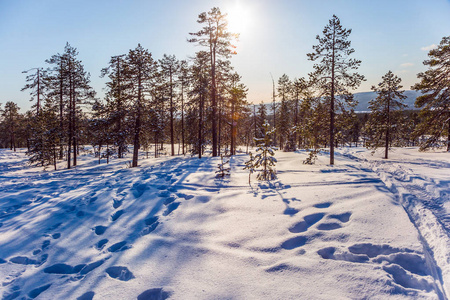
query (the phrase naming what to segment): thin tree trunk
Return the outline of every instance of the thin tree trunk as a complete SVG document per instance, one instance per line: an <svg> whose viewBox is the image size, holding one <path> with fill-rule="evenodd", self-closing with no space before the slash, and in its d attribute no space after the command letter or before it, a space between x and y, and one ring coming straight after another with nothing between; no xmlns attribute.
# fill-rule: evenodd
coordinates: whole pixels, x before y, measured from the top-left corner
<svg viewBox="0 0 450 300"><path fill-rule="evenodd" d="M172 76L172 67L171 65L169 69L170 83L170 129L171 149L171 156L175 156L174 139L174 114L173 95Z"/></svg>
<svg viewBox="0 0 450 300"><path fill-rule="evenodd" d="M73 122L72 118L73 118L72 112L73 108L73 104L72 97L73 99L72 88L72 76L71 71L72 73L71 67L71 63L69 59L69 111L68 116L69 114L69 121L68 119L69 125L68 148L68 152L67 156L68 160L68 167L66 168L70 169L71 167L71 155L73 136Z"/></svg>
<svg viewBox="0 0 450 300"><path fill-rule="evenodd" d="M203 137L202 136L203 118L203 95L200 95L200 103L199 116L198 135L198 151L199 159L201 159L202 155L202 141Z"/></svg>
<svg viewBox="0 0 450 300"><path fill-rule="evenodd" d="M134 134L134 143L133 152L132 167L137 167L138 160L139 142L140 129L141 125L141 119L140 121L141 115L141 88L142 90L141 83L141 75L139 72L138 79L138 85L137 114L135 123Z"/></svg>
<svg viewBox="0 0 450 300"><path fill-rule="evenodd" d="M185 155L185 141L184 124L184 85L182 82L181 89L181 122L182 140L182 154Z"/></svg>
<svg viewBox="0 0 450 300"><path fill-rule="evenodd" d="M63 160L63 148L64 150L63 143L63 131L64 133L63 126L63 81L62 70L63 66L62 65L63 63L61 59L60 72L60 87L59 96L60 100L59 107L60 130L59 135L60 140L59 141L59 159Z"/></svg>
<svg viewBox="0 0 450 300"><path fill-rule="evenodd" d="M332 84L331 89L331 93L330 114L330 165L334 165L334 138L335 136L334 131L334 126L335 110L334 106L335 96L335 30L336 30L334 25L333 32L333 48L332 55L331 84Z"/></svg>

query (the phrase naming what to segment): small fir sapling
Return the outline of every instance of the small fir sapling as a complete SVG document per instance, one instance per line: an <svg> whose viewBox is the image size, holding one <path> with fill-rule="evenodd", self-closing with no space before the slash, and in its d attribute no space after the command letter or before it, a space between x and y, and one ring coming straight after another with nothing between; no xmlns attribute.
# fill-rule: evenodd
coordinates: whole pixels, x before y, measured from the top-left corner
<svg viewBox="0 0 450 300"><path fill-rule="evenodd" d="M249 160L245 162L245 167L242 169L247 170L245 169L249 170L249 185L251 182L251 174L255 172L255 162L254 158L255 158L252 153L253 152L249 152L250 158Z"/></svg>
<svg viewBox="0 0 450 300"><path fill-rule="evenodd" d="M303 162L303 164L313 165L317 159L317 154L320 153L321 149L315 149L311 150L308 156Z"/></svg>
<svg viewBox="0 0 450 300"><path fill-rule="evenodd" d="M257 176L257 180L272 180L276 178L276 172L274 168L273 168L277 162L276 158L274 156L274 150L278 150L271 146L273 140L269 137L275 132L275 128L271 130L269 128L270 125L266 121L263 125L264 130L264 134L262 138L254 138L257 145L255 159L254 168L257 169L261 168Z"/></svg>
<svg viewBox="0 0 450 300"><path fill-rule="evenodd" d="M220 178L224 178L226 176L230 176L230 170L229 164L230 160L228 154L228 149L225 149L225 154L221 154L221 162L222 163L218 164L218 171L215 172L217 173L216 177ZM228 167L226 166L228 163ZM224 158L225 156L225 160Z"/></svg>

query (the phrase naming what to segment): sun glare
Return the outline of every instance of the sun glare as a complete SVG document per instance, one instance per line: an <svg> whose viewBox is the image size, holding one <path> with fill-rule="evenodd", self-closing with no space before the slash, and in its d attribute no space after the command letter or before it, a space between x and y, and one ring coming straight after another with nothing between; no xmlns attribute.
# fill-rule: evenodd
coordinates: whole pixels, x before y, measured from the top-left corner
<svg viewBox="0 0 450 300"><path fill-rule="evenodd" d="M232 6L228 7L227 11L228 17L227 15L228 23L228 30L233 33L245 34L247 31L251 22L251 16L250 9L239 2L235 2Z"/></svg>

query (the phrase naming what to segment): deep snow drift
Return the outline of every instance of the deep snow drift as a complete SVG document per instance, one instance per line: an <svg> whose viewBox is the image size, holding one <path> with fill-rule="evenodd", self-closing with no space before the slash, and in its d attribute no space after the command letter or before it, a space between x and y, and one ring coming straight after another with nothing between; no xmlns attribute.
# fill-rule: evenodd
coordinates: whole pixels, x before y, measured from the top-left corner
<svg viewBox="0 0 450 300"><path fill-rule="evenodd" d="M335 166L327 165L328 155L320 155L317 164L312 166L302 165L307 153L276 153L278 179L269 183L254 181L248 186L248 173L242 169L248 156L242 153L231 159L231 178L215 179L219 158L164 157L141 160L139 168L126 169L126 160L114 160L107 166L104 161L99 166L91 154L82 154L78 168L70 170L45 171L27 166L25 153L0 150L0 286L2 299L297 299L411 299L445 299L450 293L449 225L450 220L449 177L450 158L448 153L436 152L423 154L414 149L399 149L391 155L392 159L384 160L362 148L339 149Z"/></svg>

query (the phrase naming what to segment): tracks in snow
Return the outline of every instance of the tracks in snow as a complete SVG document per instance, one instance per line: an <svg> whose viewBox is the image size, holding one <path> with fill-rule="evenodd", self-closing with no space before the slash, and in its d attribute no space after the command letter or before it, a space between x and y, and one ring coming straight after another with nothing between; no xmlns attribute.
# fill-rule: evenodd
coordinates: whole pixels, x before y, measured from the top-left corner
<svg viewBox="0 0 450 300"><path fill-rule="evenodd" d="M419 234L419 238L424 248L425 259L426 263L434 278L436 283L434 288L440 299L449 299L450 293L450 216L446 216L443 204L448 194L445 188L439 188L435 182L428 178L416 175L411 170L407 170L400 164L387 161L369 161L365 159L361 159L350 154L343 154L343 156L361 163L365 169L369 169L376 173L386 186L395 196L406 212L410 220L416 228Z"/></svg>

